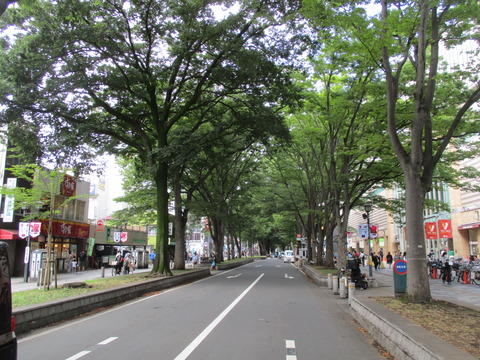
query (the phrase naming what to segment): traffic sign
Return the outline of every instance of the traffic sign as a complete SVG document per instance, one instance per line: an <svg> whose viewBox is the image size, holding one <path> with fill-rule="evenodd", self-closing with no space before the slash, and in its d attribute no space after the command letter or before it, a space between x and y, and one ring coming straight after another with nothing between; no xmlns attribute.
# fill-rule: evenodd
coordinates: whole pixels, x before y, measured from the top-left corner
<svg viewBox="0 0 480 360"><path fill-rule="evenodd" d="M407 262L404 260L401 259L394 262L393 268L394 272L400 275L404 275L407 274Z"/></svg>
<svg viewBox="0 0 480 360"><path fill-rule="evenodd" d="M96 232L97 231L104 231L105 229L104 227L105 223L104 225L104 221L103 219L99 219L97 222Z"/></svg>

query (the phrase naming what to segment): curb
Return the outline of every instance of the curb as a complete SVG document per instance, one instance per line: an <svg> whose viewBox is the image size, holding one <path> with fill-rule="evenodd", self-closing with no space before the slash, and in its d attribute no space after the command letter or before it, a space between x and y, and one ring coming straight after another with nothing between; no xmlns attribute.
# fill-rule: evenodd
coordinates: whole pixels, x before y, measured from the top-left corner
<svg viewBox="0 0 480 360"><path fill-rule="evenodd" d="M462 350L452 345L428 331L380 305L376 303L366 295L361 295L349 299L349 313L377 342L394 356L398 360L440 360L444 359L455 360L475 360L476 358ZM301 270L318 285L327 287L327 279L317 273L307 266L303 266Z"/></svg>

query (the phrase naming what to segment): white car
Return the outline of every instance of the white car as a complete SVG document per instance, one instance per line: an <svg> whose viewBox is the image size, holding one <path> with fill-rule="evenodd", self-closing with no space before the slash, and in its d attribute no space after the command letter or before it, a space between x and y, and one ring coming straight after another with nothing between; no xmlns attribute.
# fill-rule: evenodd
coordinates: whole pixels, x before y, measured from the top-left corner
<svg viewBox="0 0 480 360"><path fill-rule="evenodd" d="M284 263L289 262L294 262L294 252L291 250L286 250L284 254L283 259Z"/></svg>

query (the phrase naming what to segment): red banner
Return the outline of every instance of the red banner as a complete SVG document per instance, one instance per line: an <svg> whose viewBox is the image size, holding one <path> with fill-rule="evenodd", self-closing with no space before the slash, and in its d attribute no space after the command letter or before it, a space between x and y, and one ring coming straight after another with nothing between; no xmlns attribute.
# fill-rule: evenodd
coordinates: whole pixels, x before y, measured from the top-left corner
<svg viewBox="0 0 480 360"><path fill-rule="evenodd" d="M61 194L68 197L75 196L76 190L76 182L73 177L69 175L64 175L64 180L61 185Z"/></svg>
<svg viewBox="0 0 480 360"><path fill-rule="evenodd" d="M425 231L426 239L437 239L438 237L437 228L437 224L434 222L426 222L425 225Z"/></svg>
<svg viewBox="0 0 480 360"><path fill-rule="evenodd" d="M451 220L440 220L438 221L439 233L439 237L442 238L451 238L453 237L452 232L452 227Z"/></svg>

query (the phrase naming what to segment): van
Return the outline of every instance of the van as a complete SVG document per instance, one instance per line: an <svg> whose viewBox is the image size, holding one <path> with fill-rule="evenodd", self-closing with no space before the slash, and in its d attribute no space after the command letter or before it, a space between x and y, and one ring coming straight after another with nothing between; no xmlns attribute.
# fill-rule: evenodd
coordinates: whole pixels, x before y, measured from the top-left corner
<svg viewBox="0 0 480 360"><path fill-rule="evenodd" d="M8 246L5 242L0 242L0 321L0 359L5 360L17 360L17 341L15 333L15 320L12 314L12 297L10 271L7 250Z"/></svg>
<svg viewBox="0 0 480 360"><path fill-rule="evenodd" d="M289 262L294 262L294 252L291 250L286 250L283 257L284 263Z"/></svg>

